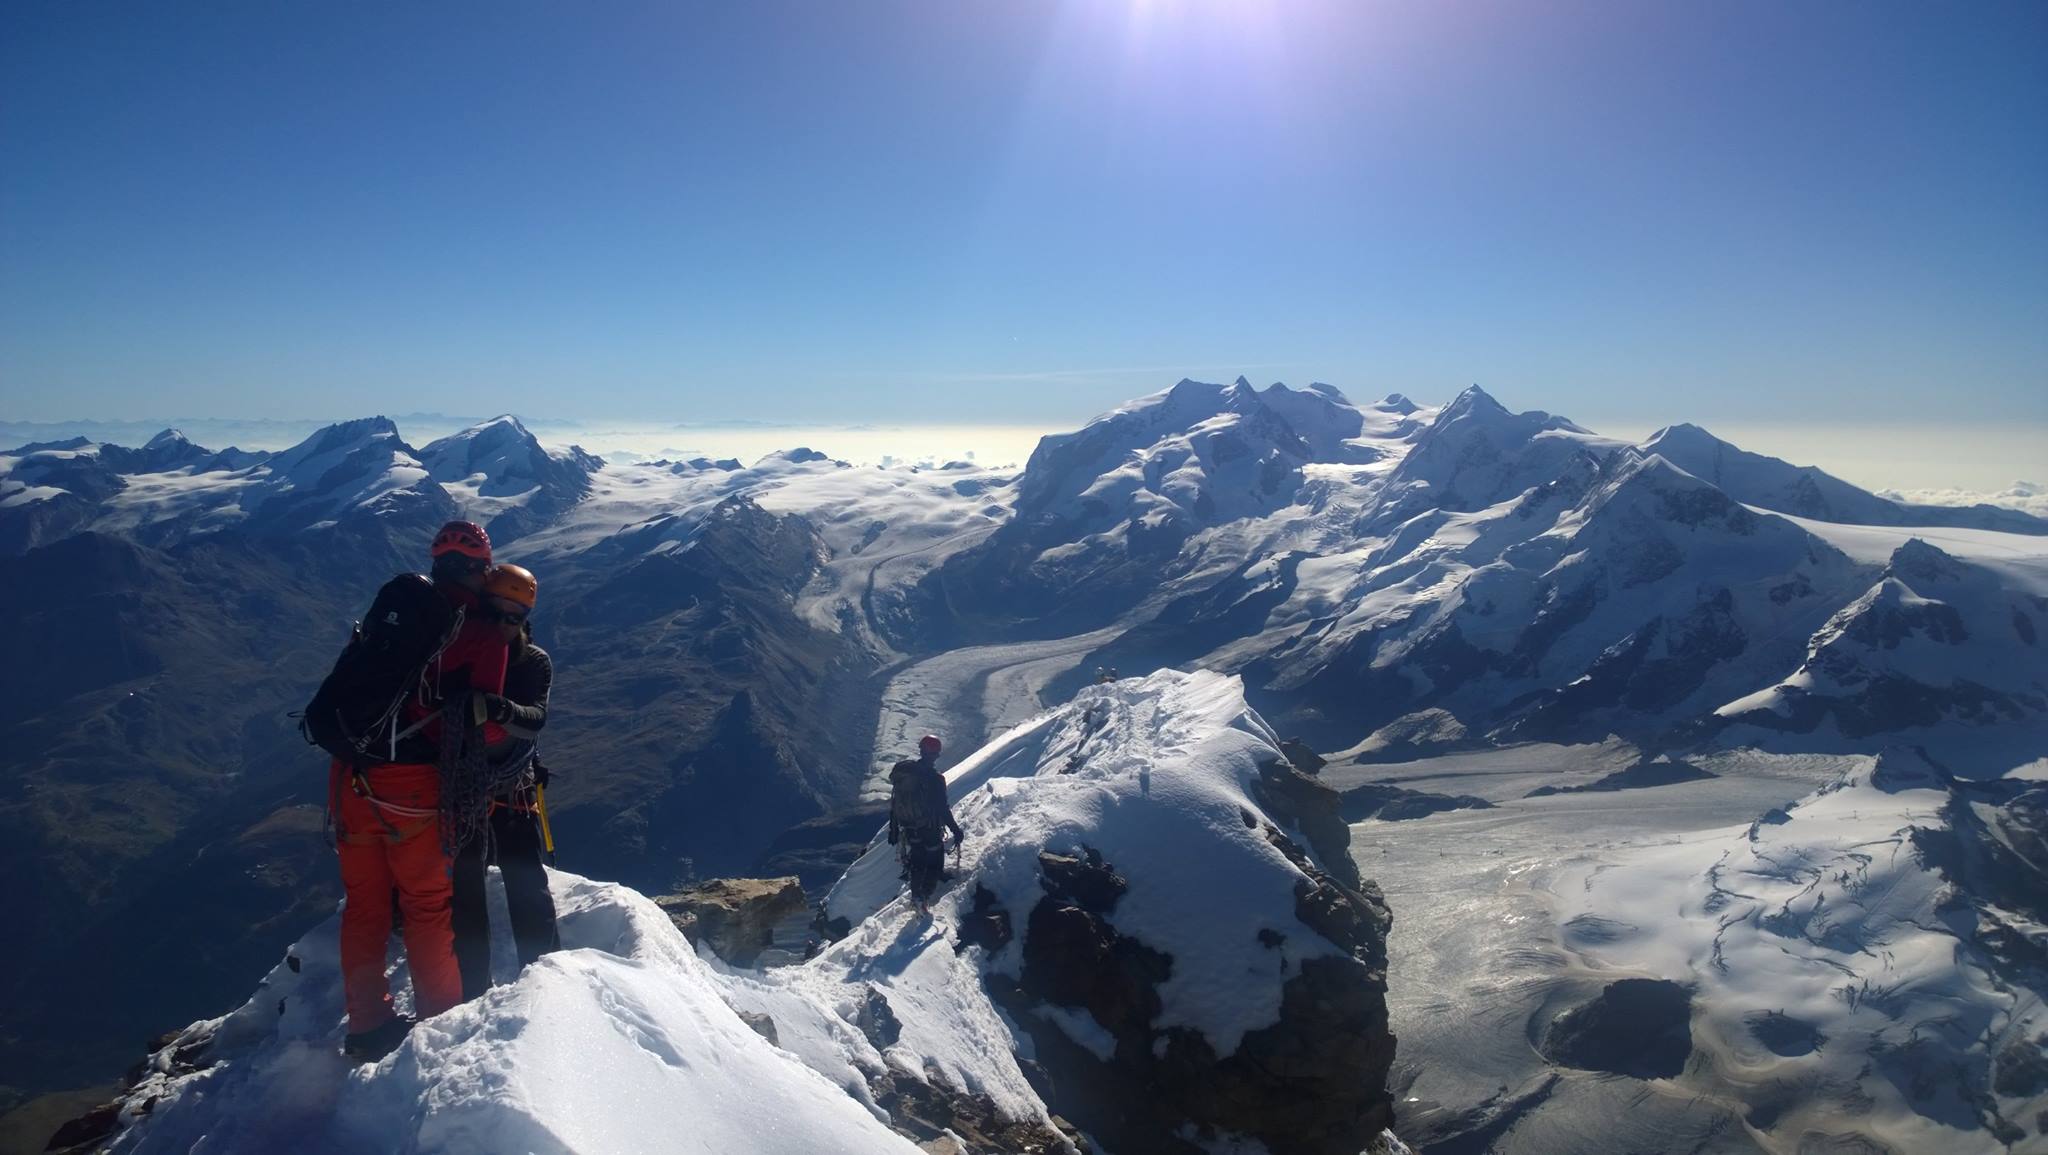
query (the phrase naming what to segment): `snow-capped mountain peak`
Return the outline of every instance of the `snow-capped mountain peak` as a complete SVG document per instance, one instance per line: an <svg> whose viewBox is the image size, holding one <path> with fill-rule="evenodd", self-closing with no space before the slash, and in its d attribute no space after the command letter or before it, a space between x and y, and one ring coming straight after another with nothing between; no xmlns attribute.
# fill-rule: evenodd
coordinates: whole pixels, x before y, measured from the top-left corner
<svg viewBox="0 0 2048 1155"><path fill-rule="evenodd" d="M290 477L296 485L317 480L324 468L370 446L388 442L387 448L405 452L410 458L410 449L405 446L394 422L382 415L336 423L322 428L296 445L274 455L268 463L274 472Z"/></svg>
<svg viewBox="0 0 2048 1155"><path fill-rule="evenodd" d="M1626 443L1592 434L1567 419L1538 410L1512 413L1475 384L1461 393L1414 436L1413 447L1389 476L1375 524L1397 523L1428 507L1461 512L1484 508L1556 479L1572 458L1603 459Z"/></svg>
<svg viewBox="0 0 2048 1155"><path fill-rule="evenodd" d="M545 448L515 415L504 414L434 441L421 450L418 456L433 478L447 488L470 517L485 524L496 539L510 541L539 527L575 504L589 491L591 475L605 464L574 445L558 451Z"/></svg>

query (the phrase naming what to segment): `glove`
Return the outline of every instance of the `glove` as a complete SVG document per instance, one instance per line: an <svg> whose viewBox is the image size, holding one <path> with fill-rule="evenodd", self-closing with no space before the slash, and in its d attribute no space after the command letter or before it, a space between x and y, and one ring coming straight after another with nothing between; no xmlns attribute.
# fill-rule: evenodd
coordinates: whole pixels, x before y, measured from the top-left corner
<svg viewBox="0 0 2048 1155"><path fill-rule="evenodd" d="M548 785L551 777L549 769L536 758L532 764L532 778L535 785L543 788Z"/></svg>
<svg viewBox="0 0 2048 1155"><path fill-rule="evenodd" d="M887 840L889 844L894 845L898 843L898 832L892 828L888 833Z"/></svg>
<svg viewBox="0 0 2048 1155"><path fill-rule="evenodd" d="M487 692L480 695L484 715L487 720L501 725L510 722L514 715L514 703L503 695Z"/></svg>

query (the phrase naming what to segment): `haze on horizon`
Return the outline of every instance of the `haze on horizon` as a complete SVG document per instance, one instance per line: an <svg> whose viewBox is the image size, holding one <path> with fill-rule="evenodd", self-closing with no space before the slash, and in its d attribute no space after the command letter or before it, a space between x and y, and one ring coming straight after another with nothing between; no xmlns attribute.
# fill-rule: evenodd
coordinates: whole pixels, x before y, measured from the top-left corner
<svg viewBox="0 0 2048 1155"><path fill-rule="evenodd" d="M1752 448L1827 466L1862 484L1992 486L2048 468L2048 9L2038 5L1671 5L1202 2L678 6L633 2L591 12L538 3L297 7L244 2L210 6L8 5L0 22L0 422L160 415L299 421L368 414L514 412L600 424L763 419L791 425L1060 429L1180 378L1331 381L1362 402L1396 390L1435 405L1476 380L1514 408L1543 408L1622 436L1690 419ZM1856 456L1898 469L1884 480L1840 465ZM1918 436L1934 461L1897 461Z"/></svg>

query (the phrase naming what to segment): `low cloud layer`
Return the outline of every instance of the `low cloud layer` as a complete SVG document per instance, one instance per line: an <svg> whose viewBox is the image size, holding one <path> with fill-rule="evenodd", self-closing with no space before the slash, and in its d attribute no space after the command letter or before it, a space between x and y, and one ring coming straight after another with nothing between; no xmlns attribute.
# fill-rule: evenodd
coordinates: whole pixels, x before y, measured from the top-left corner
<svg viewBox="0 0 2048 1155"><path fill-rule="evenodd" d="M2008 507L2048 518L2048 484L2019 480L2001 492L1989 493L1951 488L1929 489L1887 489L1878 491L1879 495L1895 501L1926 505L1957 506L1988 504Z"/></svg>

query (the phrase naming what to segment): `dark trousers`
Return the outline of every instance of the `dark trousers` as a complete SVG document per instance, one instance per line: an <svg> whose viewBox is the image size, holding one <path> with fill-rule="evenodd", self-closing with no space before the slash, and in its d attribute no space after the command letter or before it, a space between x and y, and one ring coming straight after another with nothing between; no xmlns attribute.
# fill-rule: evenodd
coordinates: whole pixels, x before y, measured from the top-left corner
<svg viewBox="0 0 2048 1155"><path fill-rule="evenodd" d="M486 866L494 861L501 870L513 936L521 967L560 947L555 912L543 864L541 834L536 816L505 806L494 806L489 819L488 836L475 838L454 859L452 918L455 954L465 1001L480 996L491 986L491 943L485 888Z"/></svg>
<svg viewBox="0 0 2048 1155"><path fill-rule="evenodd" d="M910 894L913 900L920 903L926 902L934 892L943 875L945 850L941 834L935 831L926 836L923 832L912 832L907 839L906 864L909 874Z"/></svg>

